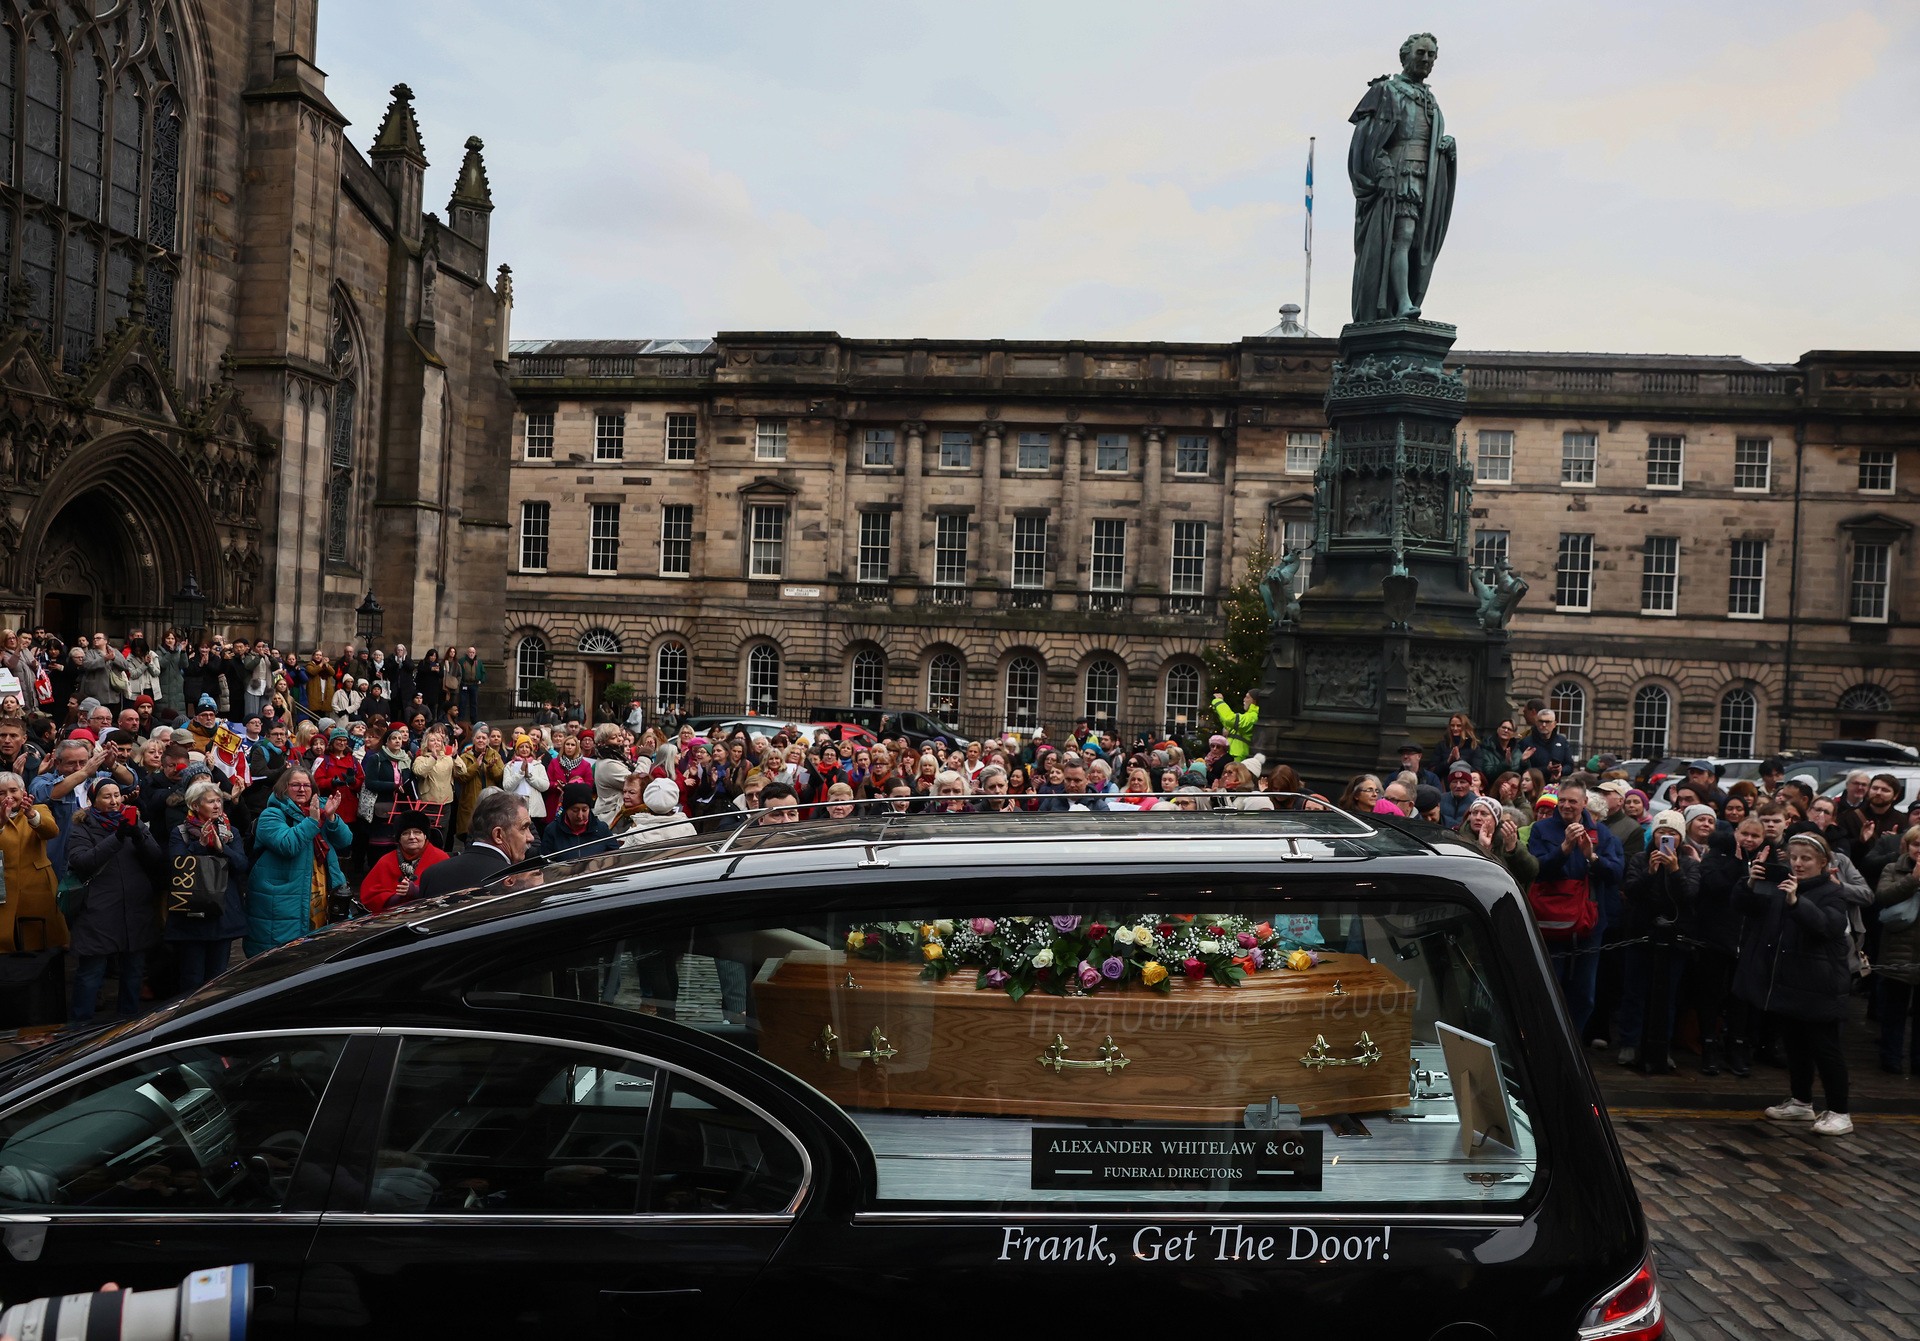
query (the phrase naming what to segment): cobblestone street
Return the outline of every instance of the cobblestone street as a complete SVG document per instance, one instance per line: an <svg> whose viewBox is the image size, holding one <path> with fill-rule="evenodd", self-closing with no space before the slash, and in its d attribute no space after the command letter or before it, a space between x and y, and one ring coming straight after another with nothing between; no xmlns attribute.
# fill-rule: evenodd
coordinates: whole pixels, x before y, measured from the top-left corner
<svg viewBox="0 0 1920 1341"><path fill-rule="evenodd" d="M1915 1270L1920 1234L1920 1118L1893 1115L1857 1117L1854 1135L1837 1139L1815 1138L1805 1125L1714 1117L1615 1118L1617 1130L1643 1202L1658 1257L1672 1335L1677 1341L1744 1341L1748 1338L1920 1338L1920 1273Z"/></svg>

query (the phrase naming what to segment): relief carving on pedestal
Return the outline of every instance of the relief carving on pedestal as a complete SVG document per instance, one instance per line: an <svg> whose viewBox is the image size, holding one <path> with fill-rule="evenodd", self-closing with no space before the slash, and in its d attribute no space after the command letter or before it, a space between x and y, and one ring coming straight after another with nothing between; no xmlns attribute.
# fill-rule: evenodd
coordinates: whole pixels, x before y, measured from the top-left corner
<svg viewBox="0 0 1920 1341"><path fill-rule="evenodd" d="M1379 701L1379 659L1376 649L1362 644L1334 644L1306 647L1302 672L1304 707L1359 711L1374 711Z"/></svg>
<svg viewBox="0 0 1920 1341"><path fill-rule="evenodd" d="M1449 714L1468 710L1473 662L1469 654L1462 652L1428 652L1416 655L1411 662L1408 675L1408 711L1416 713Z"/></svg>

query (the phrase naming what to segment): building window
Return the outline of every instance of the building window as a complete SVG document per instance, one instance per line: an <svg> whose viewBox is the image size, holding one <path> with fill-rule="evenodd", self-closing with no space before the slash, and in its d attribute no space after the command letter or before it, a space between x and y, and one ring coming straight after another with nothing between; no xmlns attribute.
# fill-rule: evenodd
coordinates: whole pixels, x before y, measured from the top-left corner
<svg viewBox="0 0 1920 1341"><path fill-rule="evenodd" d="M941 513L936 515L936 531L934 581L937 586L964 586L967 579L968 518L965 514Z"/></svg>
<svg viewBox="0 0 1920 1341"><path fill-rule="evenodd" d="M1887 542L1856 542L1853 547L1849 602L1849 619L1883 623L1888 617L1891 547Z"/></svg>
<svg viewBox="0 0 1920 1341"><path fill-rule="evenodd" d="M660 573L664 576L690 576L693 538L693 506L688 504L666 504L661 509L661 550Z"/></svg>
<svg viewBox="0 0 1920 1341"><path fill-rule="evenodd" d="M953 431L942 431L939 449L939 469L971 469L973 436L970 432Z"/></svg>
<svg viewBox="0 0 1920 1341"><path fill-rule="evenodd" d="M1302 552L1302 560L1296 572L1293 587L1293 594L1297 597L1310 587L1313 562L1313 548L1315 541L1315 524L1310 519L1282 519L1282 543L1283 553Z"/></svg>
<svg viewBox="0 0 1920 1341"><path fill-rule="evenodd" d="M1732 617L1760 618L1763 614L1767 542L1759 540L1734 540L1730 545L1728 614Z"/></svg>
<svg viewBox="0 0 1920 1341"><path fill-rule="evenodd" d="M750 649L747 661L747 709L757 714L771 714L778 710L781 673L780 651L771 644L760 643Z"/></svg>
<svg viewBox="0 0 1920 1341"><path fill-rule="evenodd" d="M595 503L590 506L589 574L604 575L617 573L618 567L620 530L619 505L614 503Z"/></svg>
<svg viewBox="0 0 1920 1341"><path fill-rule="evenodd" d="M788 443L788 425L785 419L767 419L756 422L755 457L759 460L786 460Z"/></svg>
<svg viewBox="0 0 1920 1341"><path fill-rule="evenodd" d="M1892 493L1895 487L1896 455L1892 449L1861 450L1858 469L1858 487L1861 492L1872 493Z"/></svg>
<svg viewBox="0 0 1920 1341"><path fill-rule="evenodd" d="M554 414L549 412L530 413L526 416L524 436L524 454L526 460L551 460L554 455Z"/></svg>
<svg viewBox="0 0 1920 1341"><path fill-rule="evenodd" d="M1017 442L1017 469L1021 471L1045 471L1051 468L1051 434L1043 432L1020 432Z"/></svg>
<svg viewBox="0 0 1920 1341"><path fill-rule="evenodd" d="M690 660L687 645L678 641L668 641L660 645L655 655L655 712L662 712L686 706L690 698Z"/></svg>
<svg viewBox="0 0 1920 1341"><path fill-rule="evenodd" d="M1648 441L1647 470L1647 487L1657 489L1677 489L1682 488L1684 439L1676 435L1652 435Z"/></svg>
<svg viewBox="0 0 1920 1341"><path fill-rule="evenodd" d="M1175 441L1175 474L1186 476L1204 476L1209 472L1210 440L1206 435L1178 435Z"/></svg>
<svg viewBox="0 0 1920 1341"><path fill-rule="evenodd" d="M1770 489L1771 469L1771 440L1762 438L1743 438L1736 441L1733 477L1733 485L1736 491L1766 492Z"/></svg>
<svg viewBox="0 0 1920 1341"><path fill-rule="evenodd" d="M1590 486L1596 484L1597 448L1597 433L1569 432L1563 435L1563 453L1561 482L1563 486Z"/></svg>
<svg viewBox="0 0 1920 1341"><path fill-rule="evenodd" d="M1719 707L1718 738L1718 755L1723 758L1752 758L1755 753L1757 729L1757 700L1752 692L1743 688L1733 688L1723 695Z"/></svg>
<svg viewBox="0 0 1920 1341"><path fill-rule="evenodd" d="M549 669L548 649L543 639L535 635L526 635L520 639L515 652L515 690L516 706L522 708L536 708L540 705L533 692L534 682L547 678Z"/></svg>
<svg viewBox="0 0 1920 1341"><path fill-rule="evenodd" d="M942 652L933 656L928 663L925 706L927 711L944 721L949 719L957 712L960 701L962 681L962 666L959 658L951 653Z"/></svg>
<svg viewBox="0 0 1920 1341"><path fill-rule="evenodd" d="M1028 657L1013 657L1006 669L1004 702L1005 714L1005 729L1012 731L1029 731L1039 724L1038 715L1041 673L1039 663Z"/></svg>
<svg viewBox="0 0 1920 1341"><path fill-rule="evenodd" d="M1176 595L1200 596L1205 592L1206 523L1194 521L1182 521L1173 523L1169 591Z"/></svg>
<svg viewBox="0 0 1920 1341"><path fill-rule="evenodd" d="M1130 468L1130 441L1127 434L1099 434L1096 440L1095 473L1127 473Z"/></svg>
<svg viewBox="0 0 1920 1341"><path fill-rule="evenodd" d="M1163 720L1163 734L1172 739L1183 739L1197 730L1201 700L1201 676L1198 668L1184 663L1171 666L1166 673Z"/></svg>
<svg viewBox="0 0 1920 1341"><path fill-rule="evenodd" d="M864 435L862 464L869 468L891 468L895 465L896 431L888 428L867 428Z"/></svg>
<svg viewBox="0 0 1920 1341"><path fill-rule="evenodd" d="M1572 751L1578 756L1585 751L1584 736L1587 697L1585 689L1577 682L1563 681L1554 685L1548 695L1548 705L1557 716L1556 727L1566 738Z"/></svg>
<svg viewBox="0 0 1920 1341"><path fill-rule="evenodd" d="M1471 564L1480 580L1490 586L1496 581L1501 563L1509 558L1510 533L1504 530L1476 530L1474 534Z"/></svg>
<svg viewBox="0 0 1920 1341"><path fill-rule="evenodd" d="M784 538L786 511L783 505L752 505L749 510L749 530L750 542L748 575L750 579L778 579L784 574Z"/></svg>
<svg viewBox="0 0 1920 1341"><path fill-rule="evenodd" d="M1047 521L1046 516L1016 516L1014 520L1011 585L1016 588L1038 588L1044 585L1046 573Z"/></svg>
<svg viewBox="0 0 1920 1341"><path fill-rule="evenodd" d="M595 413L595 447L594 460L599 461L618 461L624 459L624 435L626 416L624 411Z"/></svg>
<svg viewBox="0 0 1920 1341"><path fill-rule="evenodd" d="M544 573L548 569L550 537L550 503L545 501L523 501L521 508L520 547L520 572Z"/></svg>
<svg viewBox="0 0 1920 1341"><path fill-rule="evenodd" d="M1102 657L1090 663L1085 674L1083 715L1096 727L1111 728L1116 719L1119 701L1120 671L1118 662Z"/></svg>
<svg viewBox="0 0 1920 1341"><path fill-rule="evenodd" d="M331 397L331 421L329 425L329 480L327 554L330 561L345 562L349 554L357 436L358 356L353 330L343 305L337 301L333 309L328 358L337 379Z"/></svg>
<svg viewBox="0 0 1920 1341"><path fill-rule="evenodd" d="M697 416L689 413L670 413L665 416L665 459L670 462L677 461L694 461L697 457Z"/></svg>
<svg viewBox="0 0 1920 1341"><path fill-rule="evenodd" d="M1658 760L1667 755L1671 709L1671 697L1663 687L1648 685L1640 688L1634 695L1632 713L1632 751L1636 756Z"/></svg>
<svg viewBox="0 0 1920 1341"><path fill-rule="evenodd" d="M1559 538L1556 571L1555 606L1560 611L1585 611L1591 608L1593 536L1589 534L1563 534Z"/></svg>
<svg viewBox="0 0 1920 1341"><path fill-rule="evenodd" d="M1506 430L1481 430L1478 435L1478 455L1475 476L1476 482L1505 484L1512 482L1513 432Z"/></svg>
<svg viewBox="0 0 1920 1341"><path fill-rule="evenodd" d="M1675 614L1677 609L1678 537L1647 536L1644 541L1641 610L1643 614Z"/></svg>
<svg viewBox="0 0 1920 1341"><path fill-rule="evenodd" d="M885 683L885 664L883 655L876 650L864 649L855 653L851 663L850 684L851 701L853 706L865 708L879 708L883 700Z"/></svg>
<svg viewBox="0 0 1920 1341"><path fill-rule="evenodd" d="M891 513L886 511L861 511L857 563L857 581L863 583L886 583L890 577L891 531Z"/></svg>
<svg viewBox="0 0 1920 1341"><path fill-rule="evenodd" d="M1838 735L1850 739L1871 739L1879 737L1881 721L1893 711L1893 701L1889 692L1879 685L1866 683L1852 687L1841 695L1837 704L1840 721Z"/></svg>
<svg viewBox="0 0 1920 1341"><path fill-rule="evenodd" d="M576 648L580 653L599 657L618 657L621 653L621 644L617 634L605 628L591 628L582 632L577 641Z"/></svg>
<svg viewBox="0 0 1920 1341"><path fill-rule="evenodd" d="M1318 431L1289 431L1286 436L1285 459L1285 471L1291 474L1311 474L1315 472L1324 454L1325 434Z"/></svg>
<svg viewBox="0 0 1920 1341"><path fill-rule="evenodd" d="M1093 591L1117 592L1124 589L1125 545L1125 523L1123 519L1098 518L1092 522L1092 540L1090 586Z"/></svg>

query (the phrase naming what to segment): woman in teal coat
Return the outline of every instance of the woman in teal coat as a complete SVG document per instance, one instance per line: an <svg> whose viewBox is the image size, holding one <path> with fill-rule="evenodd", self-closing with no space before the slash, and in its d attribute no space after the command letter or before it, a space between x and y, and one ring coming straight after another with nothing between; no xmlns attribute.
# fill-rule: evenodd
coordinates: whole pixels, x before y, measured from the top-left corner
<svg viewBox="0 0 1920 1341"><path fill-rule="evenodd" d="M311 774L303 768L290 767L281 774L255 826L253 865L248 876L246 954L251 956L306 935L325 921L326 891L347 885L337 854L352 847L352 832L337 815L338 794L324 802L315 799ZM324 859L321 886L315 889L315 873Z"/></svg>

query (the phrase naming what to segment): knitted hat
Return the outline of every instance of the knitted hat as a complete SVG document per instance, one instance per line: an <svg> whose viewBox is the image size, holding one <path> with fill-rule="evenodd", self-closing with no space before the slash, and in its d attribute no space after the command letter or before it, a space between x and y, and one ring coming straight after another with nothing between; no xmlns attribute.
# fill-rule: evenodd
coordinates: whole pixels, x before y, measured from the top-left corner
<svg viewBox="0 0 1920 1341"><path fill-rule="evenodd" d="M668 778L660 777L649 782L644 790L643 798L648 810L655 815L666 815L677 810L681 793L676 782Z"/></svg>
<svg viewBox="0 0 1920 1341"><path fill-rule="evenodd" d="M582 782L568 783L562 790L562 806L566 808L581 804L592 805L595 799L595 790L592 784Z"/></svg>
<svg viewBox="0 0 1920 1341"><path fill-rule="evenodd" d="M1669 830L1683 838L1688 822L1677 809L1667 809L1654 819L1652 828L1657 831ZM1697 807L1693 809L1706 809L1703 807Z"/></svg>
<svg viewBox="0 0 1920 1341"><path fill-rule="evenodd" d="M1704 816L1717 819L1719 815L1713 808L1704 804L1698 804L1686 808L1683 814L1683 819L1686 825L1690 827L1695 819Z"/></svg>
<svg viewBox="0 0 1920 1341"><path fill-rule="evenodd" d="M211 710L218 712L218 703L210 694L204 693L197 699L196 713Z"/></svg>

